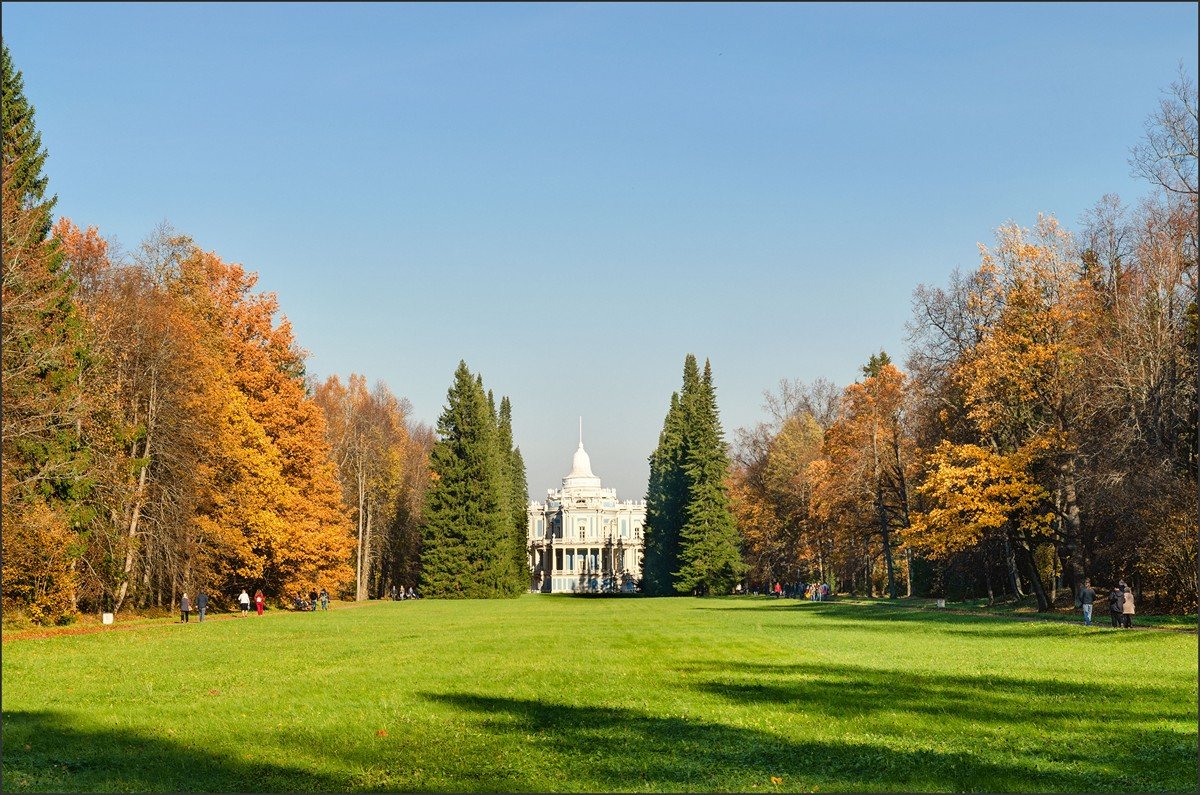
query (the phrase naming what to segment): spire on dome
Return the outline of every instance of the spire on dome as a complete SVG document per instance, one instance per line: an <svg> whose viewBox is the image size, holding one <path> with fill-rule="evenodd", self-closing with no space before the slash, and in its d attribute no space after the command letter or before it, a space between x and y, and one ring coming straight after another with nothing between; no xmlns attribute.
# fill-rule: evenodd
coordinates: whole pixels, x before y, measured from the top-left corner
<svg viewBox="0 0 1200 795"><path fill-rule="evenodd" d="M582 432L582 418L579 417L579 445L574 454L570 473L564 479L564 487L571 486L588 486L599 487L600 479L591 471L590 458L583 445Z"/></svg>

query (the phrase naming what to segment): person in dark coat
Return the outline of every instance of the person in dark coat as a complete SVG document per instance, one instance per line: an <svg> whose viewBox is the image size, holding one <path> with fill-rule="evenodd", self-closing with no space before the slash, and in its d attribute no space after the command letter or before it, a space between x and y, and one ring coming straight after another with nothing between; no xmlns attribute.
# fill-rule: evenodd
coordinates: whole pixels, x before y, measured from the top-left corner
<svg viewBox="0 0 1200 795"><path fill-rule="evenodd" d="M313 611L317 611L317 606L318 594L315 590L311 590L309 594L309 610Z"/></svg>
<svg viewBox="0 0 1200 795"><path fill-rule="evenodd" d="M181 615L181 623L188 623L190 614L191 604L188 596L185 591L182 596L180 603Z"/></svg>
<svg viewBox="0 0 1200 795"><path fill-rule="evenodd" d="M1123 583L1110 589L1109 600L1109 605L1112 628L1119 628L1122 622L1121 618L1122 614L1123 600Z"/></svg>
<svg viewBox="0 0 1200 795"><path fill-rule="evenodd" d="M1135 614L1134 597L1132 589L1126 588L1123 599L1122 606L1123 627L1127 629L1132 628L1133 615Z"/></svg>
<svg viewBox="0 0 1200 795"><path fill-rule="evenodd" d="M198 620L203 623L208 603L208 596L203 590L196 596L196 606L198 613Z"/></svg>

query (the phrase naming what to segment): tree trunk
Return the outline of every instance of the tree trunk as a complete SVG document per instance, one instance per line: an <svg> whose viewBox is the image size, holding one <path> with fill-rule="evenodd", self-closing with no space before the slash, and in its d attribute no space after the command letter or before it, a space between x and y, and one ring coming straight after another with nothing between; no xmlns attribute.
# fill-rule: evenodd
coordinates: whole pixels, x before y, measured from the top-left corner
<svg viewBox="0 0 1200 795"><path fill-rule="evenodd" d="M157 416L157 373L152 373L146 416L146 432L143 440L141 457L145 462L140 471L127 526L126 543L126 553L122 573L122 579L113 606L114 615L119 611L126 597L134 561L136 541L142 514L148 499L148 471L150 467L151 444ZM131 456L136 458L136 441L131 444Z"/></svg>
<svg viewBox="0 0 1200 795"><path fill-rule="evenodd" d="M872 428L872 446L874 470L876 511L886 568L888 598L896 599L896 594L894 575L894 568L890 544L890 521L888 517L883 495L882 468L878 447L878 422Z"/></svg>
<svg viewBox="0 0 1200 795"><path fill-rule="evenodd" d="M990 606L994 604L995 600L991 577L987 558L983 555L983 566L982 566L986 588L988 596L988 605Z"/></svg>
<svg viewBox="0 0 1200 795"><path fill-rule="evenodd" d="M906 596L911 598L914 594L913 587L913 557L911 548L906 547L905 552L907 568L906 587Z"/></svg>
<svg viewBox="0 0 1200 795"><path fill-rule="evenodd" d="M892 445L896 468L898 499L903 529L909 528L911 524L909 509L905 468L901 451L899 425L894 423L892 434ZM906 597L912 597L912 556L911 549L905 547L905 553L908 573L906 587ZM900 541L904 541L903 534Z"/></svg>
<svg viewBox="0 0 1200 795"><path fill-rule="evenodd" d="M1012 593L1016 599L1024 598L1024 594L1020 586L1018 574L1018 570L1012 543L1009 537L1005 534L1004 541L1004 547L1006 568Z"/></svg>
<svg viewBox="0 0 1200 795"><path fill-rule="evenodd" d="M136 540L142 514L146 501L146 495L147 473L149 468L148 464L141 469L138 485L130 515L126 537L126 552L122 572L122 579L115 598L113 609L114 614L119 611L126 597L135 557ZM143 457L149 457L149 436L148 434L143 447Z"/></svg>
<svg viewBox="0 0 1200 795"><path fill-rule="evenodd" d="M358 599L369 598L371 573L371 544L373 511L370 503L368 500L364 547L366 548L363 554L363 569L361 590L364 595Z"/></svg>
<svg viewBox="0 0 1200 795"><path fill-rule="evenodd" d="M358 459L357 475L358 495L358 544L356 560L356 592L355 597L356 601L365 601L365 592L363 583L364 543L364 535L366 520L366 486L365 473L360 455Z"/></svg>
<svg viewBox="0 0 1200 795"><path fill-rule="evenodd" d="M893 599L897 598L897 594L894 573L894 562L890 544L889 533L887 526L886 516L882 529L882 538L887 580L887 589L889 598Z"/></svg>
<svg viewBox="0 0 1200 795"><path fill-rule="evenodd" d="M1023 537L1015 538L1014 544L1019 562L1025 567L1027 578L1030 582L1036 598L1039 612L1048 612L1051 608L1042 583L1032 551Z"/></svg>
<svg viewBox="0 0 1200 795"><path fill-rule="evenodd" d="M1078 504L1077 485L1077 464L1075 454L1070 454L1066 459L1061 469L1062 499L1062 525L1064 540L1067 552L1068 574L1067 579L1077 602L1079 598L1079 592L1084 582L1084 567L1080 513Z"/></svg>

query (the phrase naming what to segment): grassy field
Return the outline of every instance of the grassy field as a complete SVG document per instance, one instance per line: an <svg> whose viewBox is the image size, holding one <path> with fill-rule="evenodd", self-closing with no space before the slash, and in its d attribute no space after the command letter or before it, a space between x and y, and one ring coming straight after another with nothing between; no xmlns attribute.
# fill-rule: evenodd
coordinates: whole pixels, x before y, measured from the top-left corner
<svg viewBox="0 0 1200 795"><path fill-rule="evenodd" d="M277 613L180 625L158 621L85 635L13 640L3 645L3 790L310 791L369 790L468 791L807 791L815 790L1193 791L1197 783L1197 636L1187 632L1113 630L868 604L814 603L758 598L650 600L529 596L514 601L377 603L316 614Z"/></svg>

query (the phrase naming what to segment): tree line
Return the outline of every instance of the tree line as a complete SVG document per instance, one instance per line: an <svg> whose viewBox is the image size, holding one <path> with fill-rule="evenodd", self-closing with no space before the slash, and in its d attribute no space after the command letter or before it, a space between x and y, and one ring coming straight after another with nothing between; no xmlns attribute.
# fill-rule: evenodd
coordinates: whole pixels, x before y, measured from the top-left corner
<svg viewBox="0 0 1200 795"><path fill-rule="evenodd" d="M409 421L410 407L381 384L368 392L363 376L352 375L346 387L334 376L322 384L306 381L304 356L273 295L254 291L258 277L166 227L159 229L129 257L116 252L95 228L81 229L67 218L52 219L55 197L47 195L46 156L21 77L3 47L3 603L6 616L19 612L40 623L69 621L79 610L169 607L182 591L206 588L218 602L247 587L277 598L319 588L359 598L382 593L386 583L416 583L420 548L419 523L432 430Z"/></svg>
<svg viewBox="0 0 1200 795"><path fill-rule="evenodd" d="M854 384L783 382L766 400L769 419L724 441L711 366L689 354L650 461L642 591L652 594L729 594L736 586L819 580L863 594L1033 596L1042 610L1076 594L1086 576L1108 583L1125 576L1141 597L1168 609L1196 609L1197 573L1197 136L1195 88L1181 74L1133 151L1130 165L1154 187L1134 208L1105 195L1073 234L1047 215L1029 229L1006 223L972 270L952 272L947 285L916 288L903 369L883 350L869 357ZM97 231L54 216L34 113L6 47L3 51L3 606L40 622L68 621L78 610L162 607L197 586L228 596L245 586L278 598L315 587L363 600L401 584L438 597L512 597L528 589L526 474L512 431L512 409L460 361L435 430L412 420L409 402L358 374L319 381L305 373L305 358L274 295L254 291L258 277L164 226L129 256L115 251Z"/></svg>
<svg viewBox="0 0 1200 795"><path fill-rule="evenodd" d="M1111 584L1123 576L1139 595L1164 609L1197 609L1197 118L1195 86L1181 71L1129 158L1133 171L1151 182L1152 192L1131 208L1112 195L1101 198L1073 235L1051 216L1040 216L1032 229L1008 223L997 229L995 245L982 247L977 269L953 272L946 287L920 285L914 292L908 361L902 371L884 351L869 358L858 381L841 391L826 381L784 383L766 398L771 419L738 433L730 484L753 581L820 579L862 594L1032 595L1042 611L1077 594L1085 578Z"/></svg>

